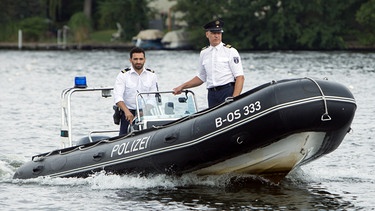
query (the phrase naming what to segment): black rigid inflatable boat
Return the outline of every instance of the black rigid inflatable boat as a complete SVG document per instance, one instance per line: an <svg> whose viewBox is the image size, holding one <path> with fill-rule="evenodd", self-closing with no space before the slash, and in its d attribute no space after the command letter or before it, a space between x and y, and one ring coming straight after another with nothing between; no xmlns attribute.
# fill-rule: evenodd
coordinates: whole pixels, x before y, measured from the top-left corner
<svg viewBox="0 0 375 211"><path fill-rule="evenodd" d="M180 175L186 173L201 175L212 175L232 173L258 175L268 178L275 176L282 178L295 168L305 164L333 151L339 146L350 129L356 108L356 102L350 91L344 86L338 83L326 80L315 80L311 78L300 78L271 82L250 90L215 107L197 111L194 98L190 96L192 92L187 90L173 102L166 102L163 98L165 94L174 95L168 92L152 93L142 93L136 98L141 100L137 109L139 117L127 136L104 136L86 138L86 143L73 144L71 140L68 147L35 156L16 171L14 178L25 179L42 176L59 177L86 177L96 172L103 171L119 174L142 173ZM148 103L151 98L154 111L146 112L143 105ZM91 88L70 88L66 92L89 90ZM108 95L112 88L101 88L100 90ZM62 130L62 136L69 136L70 131ZM67 114L65 106L62 113ZM180 104L180 111L175 111Z"/></svg>

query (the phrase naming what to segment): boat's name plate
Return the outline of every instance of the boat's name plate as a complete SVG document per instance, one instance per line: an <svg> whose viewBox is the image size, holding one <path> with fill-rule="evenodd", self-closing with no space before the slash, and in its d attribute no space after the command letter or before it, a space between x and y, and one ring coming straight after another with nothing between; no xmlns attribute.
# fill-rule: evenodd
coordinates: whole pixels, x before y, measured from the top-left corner
<svg viewBox="0 0 375 211"><path fill-rule="evenodd" d="M218 117L215 119L215 123L216 127L217 128L221 127L225 122L231 123L240 119L244 116L248 116L257 112L261 110L261 105L260 101L256 101L255 103L252 103L248 105L246 105L241 109L236 109L235 111L227 113L225 116L226 117Z"/></svg>
<svg viewBox="0 0 375 211"><path fill-rule="evenodd" d="M149 140L150 140L150 136L146 136L146 137L141 138L119 144L113 146L111 153L111 157L115 156L119 156L134 152L143 150L147 149Z"/></svg>

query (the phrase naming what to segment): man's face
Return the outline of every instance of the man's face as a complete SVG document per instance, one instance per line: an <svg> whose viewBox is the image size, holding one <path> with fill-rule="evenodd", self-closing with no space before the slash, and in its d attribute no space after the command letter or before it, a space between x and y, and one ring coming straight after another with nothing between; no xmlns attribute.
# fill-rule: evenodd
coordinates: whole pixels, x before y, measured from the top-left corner
<svg viewBox="0 0 375 211"><path fill-rule="evenodd" d="M145 58L143 53L133 53L132 56L133 57L129 59L132 65L135 70L141 70L143 67L145 62Z"/></svg>
<svg viewBox="0 0 375 211"><path fill-rule="evenodd" d="M216 46L221 43L222 39L222 33L220 32L215 32L207 31L206 33L206 37L208 38L210 45L215 46Z"/></svg>

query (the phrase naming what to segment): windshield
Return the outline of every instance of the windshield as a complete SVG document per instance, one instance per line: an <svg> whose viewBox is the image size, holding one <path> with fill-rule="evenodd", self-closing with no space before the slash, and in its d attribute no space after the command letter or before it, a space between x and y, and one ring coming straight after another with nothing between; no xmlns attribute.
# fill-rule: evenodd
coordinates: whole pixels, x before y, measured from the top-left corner
<svg viewBox="0 0 375 211"><path fill-rule="evenodd" d="M179 95L174 95L173 92L159 92L139 93L137 96L137 114L140 118L144 120L151 119L174 119L181 118L186 116L197 112L197 107L196 105L194 93L190 91L185 91Z"/></svg>

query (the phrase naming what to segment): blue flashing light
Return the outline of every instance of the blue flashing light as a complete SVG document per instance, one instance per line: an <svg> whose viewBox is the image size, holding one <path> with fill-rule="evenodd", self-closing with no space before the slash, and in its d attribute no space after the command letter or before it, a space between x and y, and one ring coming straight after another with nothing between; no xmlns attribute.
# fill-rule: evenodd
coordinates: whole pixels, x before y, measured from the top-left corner
<svg viewBox="0 0 375 211"><path fill-rule="evenodd" d="M75 79L75 86L73 87L78 88L87 88L87 86L86 77L84 76L76 76Z"/></svg>

